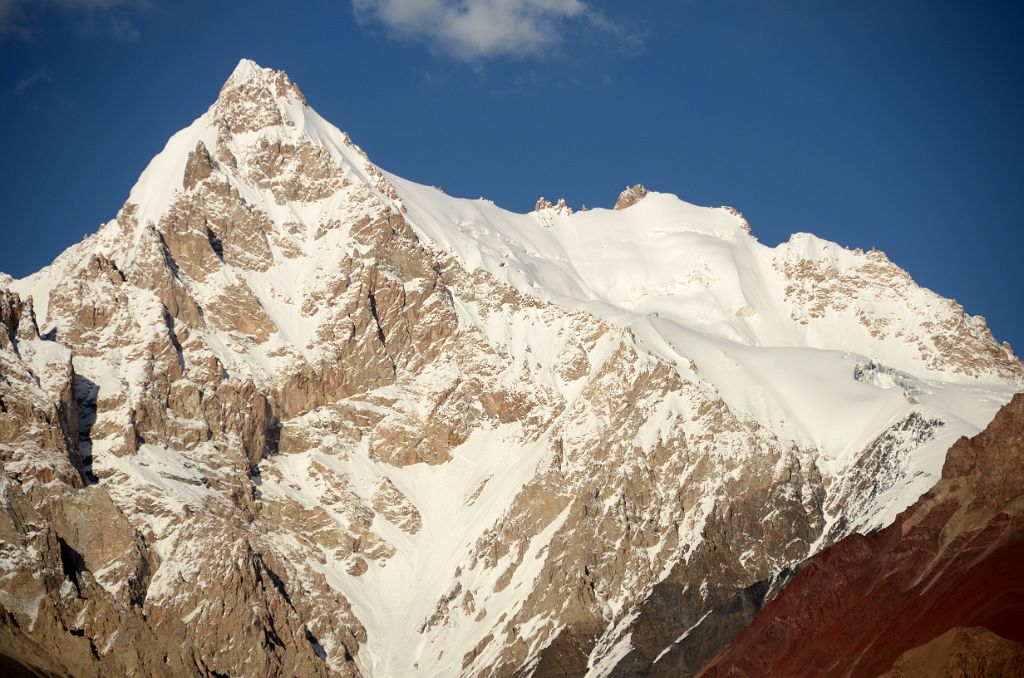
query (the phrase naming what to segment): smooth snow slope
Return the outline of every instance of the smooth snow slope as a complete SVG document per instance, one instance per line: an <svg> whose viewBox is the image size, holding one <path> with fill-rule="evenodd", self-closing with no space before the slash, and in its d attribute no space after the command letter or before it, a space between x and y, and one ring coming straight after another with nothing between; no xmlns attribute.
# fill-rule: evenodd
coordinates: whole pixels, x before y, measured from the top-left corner
<svg viewBox="0 0 1024 678"><path fill-rule="evenodd" d="M828 323L803 325L793 320L784 292L787 282L772 263L797 251L803 257L829 258L839 266L852 266L858 254L808 234L800 234L772 249L749 234L742 218L727 208L700 208L669 194L652 193L626 210L597 209L569 214L551 209L525 214L510 213L485 200L459 199L388 174L407 209L409 219L423 237L457 256L470 268L480 267L524 293L564 306L585 310L633 331L639 347L689 373L694 365L701 376L710 380L732 407L754 416L782 437L820 448L827 462L860 450L874 435L908 408L903 389L884 389L854 380L854 369L872 359L907 373L923 384L916 400L964 421L964 431L980 431L1019 385L926 368L915 348L901 341L880 341L856 320L831 316ZM908 316L908 309L892 304L905 326L912 327L921 319ZM931 459L923 468L934 480L941 470L942 459ZM935 295L926 290L916 290L926 307ZM882 307L891 302L882 297L875 302Z"/></svg>

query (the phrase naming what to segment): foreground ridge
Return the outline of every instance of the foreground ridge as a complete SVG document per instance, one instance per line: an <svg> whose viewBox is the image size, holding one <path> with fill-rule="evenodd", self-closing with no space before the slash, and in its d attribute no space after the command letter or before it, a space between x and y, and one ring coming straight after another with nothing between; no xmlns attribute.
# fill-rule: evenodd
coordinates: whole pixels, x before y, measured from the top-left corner
<svg viewBox="0 0 1024 678"><path fill-rule="evenodd" d="M455 198L381 170L344 134L317 114L288 75L242 60L211 107L152 160L113 219L32 277L0 280L0 564L0 660L51 674L438 676L693 674L774 597L795 566L840 538L884 527L936 482L952 442L981 431L1024 382L1024 366L975 316L918 285L880 252L851 251L803 233L772 249L758 242L736 209L699 207L639 186L620 196L620 209L574 211L545 203L529 214L510 213L488 201Z"/></svg>
<svg viewBox="0 0 1024 678"><path fill-rule="evenodd" d="M1024 610L1020 604L1024 586L1019 564L1024 556L1024 521L1021 516L1024 476L1019 460L1024 456L1024 394L1018 394L980 435L958 441L948 452L941 480L888 527L870 535L850 535L812 559L786 589L712 663L702 675L756 676L798 673L811 665L836 675L1015 675L1024 661Z"/></svg>

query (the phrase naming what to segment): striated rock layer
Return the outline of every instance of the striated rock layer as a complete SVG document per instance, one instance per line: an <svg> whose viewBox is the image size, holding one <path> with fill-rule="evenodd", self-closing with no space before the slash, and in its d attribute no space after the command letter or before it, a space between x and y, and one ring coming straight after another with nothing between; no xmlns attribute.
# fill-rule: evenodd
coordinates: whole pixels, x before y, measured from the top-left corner
<svg viewBox="0 0 1024 678"><path fill-rule="evenodd" d="M115 218L31 277L0 280L0 663L56 675L409 676L693 674L774 595L793 567L839 538L884 526L936 481L951 443L981 430L1024 381L1024 365L993 339L983 320L918 285L880 252L850 251L803 233L767 248L736 209L699 207L637 187L614 209L573 210L543 201L531 214L512 214L485 200L462 200L383 172L343 133L318 116L288 76L243 60L206 113L172 138L144 172Z"/></svg>
<svg viewBox="0 0 1024 678"><path fill-rule="evenodd" d="M1019 394L998 413L986 430L972 439L962 439L948 451L941 480L890 526L876 533L848 536L814 558L733 642L722 651L701 674L708 676L798 675L812 666L816 675L857 676L1022 675L1024 664L1024 520L1024 394Z"/></svg>

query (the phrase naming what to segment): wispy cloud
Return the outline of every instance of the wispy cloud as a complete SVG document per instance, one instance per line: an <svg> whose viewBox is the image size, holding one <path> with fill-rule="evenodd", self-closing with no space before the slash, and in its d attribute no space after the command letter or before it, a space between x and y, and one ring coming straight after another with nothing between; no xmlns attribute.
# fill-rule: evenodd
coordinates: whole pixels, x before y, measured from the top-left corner
<svg viewBox="0 0 1024 678"><path fill-rule="evenodd" d="M560 50L568 32L584 30L618 35L622 32L601 13L582 0L352 0L355 17L364 25L380 27L399 39L422 42L432 51L466 62L477 62L500 57L540 57ZM622 34L621 38L636 39Z"/></svg>
<svg viewBox="0 0 1024 678"><path fill-rule="evenodd" d="M23 77L17 81L14 87L14 92L19 95L24 94L31 88L38 85L52 82L52 78L46 69L41 69Z"/></svg>
<svg viewBox="0 0 1024 678"><path fill-rule="evenodd" d="M517 75L505 84L494 87L490 90L492 95L501 97L518 95L533 89L537 87L541 79L536 71L532 70L529 73Z"/></svg>
<svg viewBox="0 0 1024 678"><path fill-rule="evenodd" d="M0 0L0 37L13 36L27 41L33 39L41 32L44 21L48 16L55 16L67 23L78 33L94 37L111 37L130 40L138 39L139 33L131 17L131 12L150 6L150 0Z"/></svg>

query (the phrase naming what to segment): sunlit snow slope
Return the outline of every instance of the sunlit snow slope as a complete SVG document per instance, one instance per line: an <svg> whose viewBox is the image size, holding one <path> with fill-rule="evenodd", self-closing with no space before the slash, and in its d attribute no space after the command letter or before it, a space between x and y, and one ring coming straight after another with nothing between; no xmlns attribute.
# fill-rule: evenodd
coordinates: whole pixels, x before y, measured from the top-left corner
<svg viewBox="0 0 1024 678"><path fill-rule="evenodd" d="M984 373L941 353L943 345L926 335L947 316L951 302L915 285L879 252L851 251L803 232L774 248L759 243L735 209L693 206L670 194L652 193L625 210L595 209L576 213L548 208L528 214L513 214L486 200L461 200L388 174L408 210L409 220L425 238L456 255L471 268L480 267L522 292L556 304L585 310L616 324L630 327L640 348L688 373L693 368L712 383L732 407L751 415L783 437L820 449L825 465L860 450L887 423L908 408L908 401L962 418L966 430L981 430L1019 384L1005 382L1006 373ZM906 503L912 502L941 471L942 450L919 460L923 483L907 489ZM874 361L906 374L903 382L853 378L858 368ZM959 331L973 338L987 335L983 320L964 315ZM884 523L904 507L893 504L880 519Z"/></svg>

